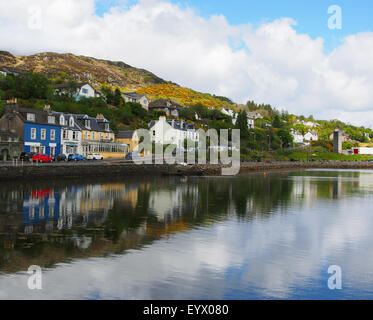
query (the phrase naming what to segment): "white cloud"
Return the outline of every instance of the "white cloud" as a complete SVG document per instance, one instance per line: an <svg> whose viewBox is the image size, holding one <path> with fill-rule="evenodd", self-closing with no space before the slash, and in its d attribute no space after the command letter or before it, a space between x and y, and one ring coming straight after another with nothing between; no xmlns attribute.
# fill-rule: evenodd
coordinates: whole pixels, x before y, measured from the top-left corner
<svg viewBox="0 0 373 320"><path fill-rule="evenodd" d="M148 69L164 78L201 91L229 96L238 102L253 100L272 104L298 114L312 114L319 118L336 118L371 126L373 93L373 63L370 57L373 47L373 33L362 33L347 37L342 44L329 54L324 53L323 38L312 39L307 34L298 34L294 28L295 21L285 18L264 24L253 30L249 24L236 26L230 25L222 14L203 19L192 8L185 8L160 0L142 0L129 8L123 5L113 8L101 18L94 14L94 0L34 0L33 5L41 5L43 16L43 26L41 30L29 30L28 0L19 0L11 2L0 0L0 38L3 48L19 54L26 54L44 51L70 52L126 62L135 66Z"/></svg>

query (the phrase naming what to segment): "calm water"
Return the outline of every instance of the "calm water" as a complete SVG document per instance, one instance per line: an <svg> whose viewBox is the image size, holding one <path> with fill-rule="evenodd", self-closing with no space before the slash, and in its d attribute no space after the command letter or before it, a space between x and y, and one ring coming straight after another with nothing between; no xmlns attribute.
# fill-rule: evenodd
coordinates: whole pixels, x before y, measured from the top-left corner
<svg viewBox="0 0 373 320"><path fill-rule="evenodd" d="M373 171L319 171L312 171L260 174L226 178L161 178L56 182L0 185L0 299L346 299L373 298ZM43 290L29 290L27 286L28 275L26 271L30 265L40 265L43 270ZM341 266L343 273L343 290L330 291L326 283L330 275L326 272L331 264Z"/></svg>

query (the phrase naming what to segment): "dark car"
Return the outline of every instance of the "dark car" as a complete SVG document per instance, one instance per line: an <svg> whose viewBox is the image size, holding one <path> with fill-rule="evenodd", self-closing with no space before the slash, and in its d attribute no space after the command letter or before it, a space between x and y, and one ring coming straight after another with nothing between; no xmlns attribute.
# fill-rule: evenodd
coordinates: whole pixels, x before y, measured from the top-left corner
<svg viewBox="0 0 373 320"><path fill-rule="evenodd" d="M57 162L63 161L67 161L67 158L65 154L59 154L54 157L54 161L59 161Z"/></svg>
<svg viewBox="0 0 373 320"><path fill-rule="evenodd" d="M28 161L32 161L32 157L36 154L33 152L22 152L20 156L20 160Z"/></svg>

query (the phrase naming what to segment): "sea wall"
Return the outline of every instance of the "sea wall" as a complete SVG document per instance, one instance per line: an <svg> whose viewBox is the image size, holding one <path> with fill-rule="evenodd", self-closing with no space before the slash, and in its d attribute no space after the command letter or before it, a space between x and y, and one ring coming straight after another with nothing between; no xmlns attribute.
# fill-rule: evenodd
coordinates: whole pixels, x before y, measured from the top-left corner
<svg viewBox="0 0 373 320"><path fill-rule="evenodd" d="M199 165L191 166L169 165L138 165L125 163L105 162L98 164L86 164L82 165L76 164L66 164L28 165L22 166L4 165L0 166L0 181L21 180L38 180L74 178L113 177L140 176L217 176L221 175L222 165ZM246 162L241 164L240 173L251 172L263 172L277 170L325 169L373 169L373 162L342 162L334 161L332 162L311 162L307 163L297 162L274 162L270 163L258 162Z"/></svg>

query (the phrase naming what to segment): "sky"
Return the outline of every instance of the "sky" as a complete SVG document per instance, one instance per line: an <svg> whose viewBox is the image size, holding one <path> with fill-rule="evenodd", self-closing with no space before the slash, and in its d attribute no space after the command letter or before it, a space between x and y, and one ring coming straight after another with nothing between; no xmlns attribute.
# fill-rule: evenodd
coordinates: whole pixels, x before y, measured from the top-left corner
<svg viewBox="0 0 373 320"><path fill-rule="evenodd" d="M357 125L373 126L373 42L373 25L369 16L373 8L371 0L313 0L265 0L259 1L237 0L226 1L200 0L35 0L18 0L12 1L0 0L0 35L1 49L20 55L49 51L64 53L68 52L100 58L123 61L136 67L148 69L163 78L196 90L229 97L238 103L246 103L249 99L261 103L269 103L279 109L285 109L294 114L312 115L318 119L338 119ZM337 5L341 10L341 20L332 19L336 12L327 13L331 5ZM330 18L333 25L340 21L341 29L331 29L328 24Z"/></svg>

